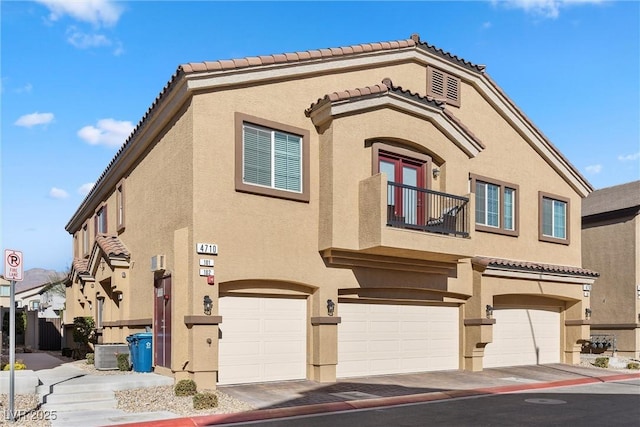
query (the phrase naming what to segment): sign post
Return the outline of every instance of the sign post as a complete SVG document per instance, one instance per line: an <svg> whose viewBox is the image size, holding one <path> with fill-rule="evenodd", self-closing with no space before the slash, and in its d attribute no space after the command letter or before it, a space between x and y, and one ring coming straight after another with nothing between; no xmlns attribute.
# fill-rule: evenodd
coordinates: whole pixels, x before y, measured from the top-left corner
<svg viewBox="0 0 640 427"><path fill-rule="evenodd" d="M4 254L4 273L5 279L10 280L10 312L9 319L10 323L9 328L10 339L9 348L10 379L9 384L9 421L15 421L15 412L14 408L15 396L15 316L16 312L15 301L15 281L23 281L23 259L21 251L5 249Z"/></svg>

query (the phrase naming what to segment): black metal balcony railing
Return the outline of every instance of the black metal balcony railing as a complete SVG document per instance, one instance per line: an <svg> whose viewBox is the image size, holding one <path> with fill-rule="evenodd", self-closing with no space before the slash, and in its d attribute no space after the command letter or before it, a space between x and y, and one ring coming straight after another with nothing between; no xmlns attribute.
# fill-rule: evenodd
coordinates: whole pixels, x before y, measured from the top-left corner
<svg viewBox="0 0 640 427"><path fill-rule="evenodd" d="M421 230L427 232L446 234L462 237L468 237L468 198L397 183L389 182L387 198L387 225L393 227Z"/></svg>

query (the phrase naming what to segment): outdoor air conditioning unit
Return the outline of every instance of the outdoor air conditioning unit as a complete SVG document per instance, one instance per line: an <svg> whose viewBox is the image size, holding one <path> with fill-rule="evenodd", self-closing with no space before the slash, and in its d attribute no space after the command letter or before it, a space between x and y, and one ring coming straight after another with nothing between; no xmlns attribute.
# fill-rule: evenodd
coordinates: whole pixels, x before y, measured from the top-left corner
<svg viewBox="0 0 640 427"><path fill-rule="evenodd" d="M166 264L165 266L166 260L165 262L166 258L165 255L156 255L152 257L151 258L151 271L154 272L166 270Z"/></svg>
<svg viewBox="0 0 640 427"><path fill-rule="evenodd" d="M96 369L101 370L118 370L117 354L124 353L129 354L129 349L128 344L96 344L94 347L95 354L94 355L94 364Z"/></svg>

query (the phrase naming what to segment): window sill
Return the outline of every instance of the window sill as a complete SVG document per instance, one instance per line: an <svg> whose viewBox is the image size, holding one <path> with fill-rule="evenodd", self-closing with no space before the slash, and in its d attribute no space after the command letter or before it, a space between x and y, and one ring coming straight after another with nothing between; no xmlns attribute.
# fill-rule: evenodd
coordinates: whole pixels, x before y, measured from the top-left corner
<svg viewBox="0 0 640 427"><path fill-rule="evenodd" d="M517 237L520 235L519 234L518 230L506 230L498 228L495 228L478 224L475 225L475 230L481 232L485 232L495 234L503 235L513 237Z"/></svg>

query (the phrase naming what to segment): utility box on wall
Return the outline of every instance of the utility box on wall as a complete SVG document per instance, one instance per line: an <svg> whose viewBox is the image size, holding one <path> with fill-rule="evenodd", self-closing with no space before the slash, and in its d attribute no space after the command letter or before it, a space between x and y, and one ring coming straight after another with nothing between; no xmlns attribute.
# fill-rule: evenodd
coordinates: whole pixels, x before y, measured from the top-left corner
<svg viewBox="0 0 640 427"><path fill-rule="evenodd" d="M129 354L129 348L128 344L95 344L94 364L97 370L118 370L117 355L122 353Z"/></svg>

